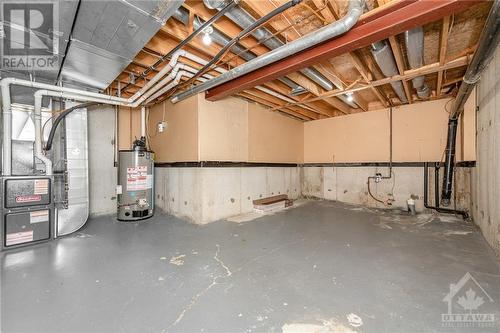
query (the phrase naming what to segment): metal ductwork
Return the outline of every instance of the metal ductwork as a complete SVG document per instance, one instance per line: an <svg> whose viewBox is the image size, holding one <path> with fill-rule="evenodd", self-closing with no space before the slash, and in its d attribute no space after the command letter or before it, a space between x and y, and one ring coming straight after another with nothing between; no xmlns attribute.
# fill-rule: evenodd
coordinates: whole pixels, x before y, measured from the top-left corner
<svg viewBox="0 0 500 333"><path fill-rule="evenodd" d="M248 27L253 24L256 20L254 17L239 6L236 6L224 15L243 29ZM252 34L258 41L271 50L278 48L286 44L276 37L269 31L265 28L258 28L253 31ZM316 70L312 68L305 68L299 71L307 77L326 90L330 91L335 88L342 89L343 87L331 82L324 76ZM215 9L220 10L224 5L224 1L218 0L203 0L205 5L206 6L211 9ZM359 107L355 103L347 101L344 96L337 96L346 103L355 108Z"/></svg>
<svg viewBox="0 0 500 333"><path fill-rule="evenodd" d="M255 54L247 50L237 42L230 48L233 53L237 54L246 61L249 61L257 57ZM293 81L286 77L282 77L278 79L286 85L291 89L292 89L291 94L292 96L296 96L301 94L307 92L305 88L297 84ZM212 26L212 32L210 36L215 43L221 46L225 45L231 41L231 39L219 30ZM174 13L172 17L185 25L187 25L189 21L189 13L185 9L181 7ZM198 29L204 22L203 20L196 16L195 17L193 23L194 29Z"/></svg>
<svg viewBox="0 0 500 333"><path fill-rule="evenodd" d="M56 216L57 236L67 235L80 229L87 221L89 214L89 184L88 159L87 108L81 108L64 118L64 127L59 131L65 133L60 138L59 146L61 151L59 159L54 164L56 168L54 177L54 181L58 188L63 189L58 191L61 197L56 200L55 204L57 212ZM66 103L66 107L71 106L76 106L78 103ZM57 166L64 166L61 170L57 170Z"/></svg>
<svg viewBox="0 0 500 333"><path fill-rule="evenodd" d="M93 88L104 89L110 85L114 80L132 61L136 55L153 36L160 30L163 25L184 2L184 0L165 0L143 1L117 0L100 1L82 0L79 8L70 41L61 72L61 78L63 82L70 83L75 86L85 86Z"/></svg>
<svg viewBox="0 0 500 333"><path fill-rule="evenodd" d="M372 49L371 51L374 58L382 72L386 77L391 77L399 74L397 66L393 53L389 44L386 40L384 40L379 42L372 44ZM401 81L393 82L390 84L403 104L408 102L404 89L403 85Z"/></svg>
<svg viewBox="0 0 500 333"><path fill-rule="evenodd" d="M405 39L407 51L407 56L410 67L413 69L422 67L424 64L423 58L424 56L424 33L422 27L419 27L412 29L405 32ZM420 76L413 79L412 80L413 87L416 89L417 94L420 99L427 99L430 95L430 90L425 81L425 76Z"/></svg>
<svg viewBox="0 0 500 333"><path fill-rule="evenodd" d="M208 81L202 84L194 86L182 93L176 95L171 99L174 103L211 88L241 76L275 62L296 53L343 34L350 30L357 22L363 11L364 0L354 0L349 2L349 6L348 13L341 19L287 44L279 47L264 54Z"/></svg>
<svg viewBox="0 0 500 333"><path fill-rule="evenodd" d="M491 60L500 41L500 0L495 0L493 4L480 37L477 49L467 69L457 95L452 105L448 127L447 144L445 158L445 166L443 182L441 194L441 203L447 207L450 203L452 192L453 177L455 158L455 147L458 118L463 111L465 104L473 90L474 87L479 80L483 71L487 67Z"/></svg>

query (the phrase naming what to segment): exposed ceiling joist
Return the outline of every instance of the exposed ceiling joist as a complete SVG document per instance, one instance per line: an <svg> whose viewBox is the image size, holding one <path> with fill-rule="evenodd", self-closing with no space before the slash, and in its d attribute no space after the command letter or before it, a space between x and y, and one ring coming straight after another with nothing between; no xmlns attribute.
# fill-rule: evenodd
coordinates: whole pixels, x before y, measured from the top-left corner
<svg viewBox="0 0 500 333"><path fill-rule="evenodd" d="M326 42L254 71L207 91L206 96L208 100L214 101L246 89L280 77L327 59L369 45L374 42L384 39L417 26L438 20L448 15L468 8L482 1L479 0L453 0L431 1L420 0L408 3L396 2L402 7L397 9L391 8L387 10L389 6L382 6L380 11L371 11L362 17L356 26L347 33L339 37Z"/></svg>
<svg viewBox="0 0 500 333"><path fill-rule="evenodd" d="M440 41L439 56L439 60L440 64L444 64L446 57L446 53L448 41L450 27L450 23L451 17L447 15L443 20L441 31ZM436 91L437 96L441 96L444 76L444 71L439 71L438 74L437 84Z"/></svg>
<svg viewBox="0 0 500 333"><path fill-rule="evenodd" d="M351 92L359 91L392 83L393 82L405 80L406 81L410 80L418 76L431 74L450 69L467 66L472 56L464 56L441 66L439 62L424 66L418 69L406 70L403 75L398 75L370 82L369 84L358 84L351 88L324 93L320 96L291 104L285 104L285 106L304 104L323 99Z"/></svg>

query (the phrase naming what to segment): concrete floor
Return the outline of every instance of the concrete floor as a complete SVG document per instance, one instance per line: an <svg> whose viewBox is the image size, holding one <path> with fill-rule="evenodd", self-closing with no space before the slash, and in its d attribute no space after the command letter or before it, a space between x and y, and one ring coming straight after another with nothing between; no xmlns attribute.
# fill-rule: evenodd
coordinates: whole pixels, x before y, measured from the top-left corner
<svg viewBox="0 0 500 333"><path fill-rule="evenodd" d="M448 216L421 215L414 217L365 209L333 202L315 201L302 206L244 223L222 221L203 226L192 225L167 215L158 214L152 219L139 223L116 222L112 216L92 219L80 233L48 243L2 254L1 289L2 332L22 331L65 332L285 332L406 332L475 331L470 328L442 328L441 314L447 312L447 305L443 301L451 283L455 283L469 271L494 301L490 302L484 295L480 313L494 313L497 327L478 328L479 332L497 331L500 312L500 265L476 228Z"/></svg>

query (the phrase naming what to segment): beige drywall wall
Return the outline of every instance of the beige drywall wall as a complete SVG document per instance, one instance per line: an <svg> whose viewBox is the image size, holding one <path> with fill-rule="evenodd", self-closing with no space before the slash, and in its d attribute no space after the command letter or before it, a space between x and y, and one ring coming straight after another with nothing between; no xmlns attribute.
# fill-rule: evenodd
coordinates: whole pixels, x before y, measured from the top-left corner
<svg viewBox="0 0 500 333"><path fill-rule="evenodd" d="M155 153L155 158L157 162L196 161L198 161L198 101L196 96L195 96L175 104L168 101L154 106L149 110L147 131L148 131L150 147ZM165 131L161 133L158 132L157 126L160 121L164 121L168 124Z"/></svg>
<svg viewBox="0 0 500 333"><path fill-rule="evenodd" d="M248 102L241 99L231 97L217 102L210 102L205 99L203 94L198 94L198 140L199 152L198 157L200 161L247 161L248 155Z"/></svg>
<svg viewBox="0 0 500 333"><path fill-rule="evenodd" d="M386 109L308 122L304 123L304 163L343 162L376 162L389 161L389 111ZM441 160L446 141L448 114L445 109L449 106L449 99L443 99L393 108L393 161L401 162L437 161ZM465 157L473 157L474 153L470 141L475 139L471 135L470 126L474 126L469 115L464 123L465 132L468 137L457 140L458 151L461 151L461 141L467 142L464 152ZM469 107L467 113L473 108Z"/></svg>
<svg viewBox="0 0 500 333"><path fill-rule="evenodd" d="M260 105L253 103L248 103L248 161L253 162L295 163L301 163L303 159L304 130L303 123L288 117L285 117L277 113L269 111Z"/></svg>
<svg viewBox="0 0 500 333"><path fill-rule="evenodd" d="M265 162L286 163L372 162L389 161L389 110L373 111L303 123L267 110L260 105L236 98L229 98L215 102L206 101L201 94L176 104L166 102L152 107L149 114L148 129L151 147L156 153L158 162L207 161ZM451 105L450 100L445 99L396 107L393 112L393 159L397 162L441 161L446 139L448 110ZM473 95L466 104L464 115L459 124L457 143L457 160L475 160L475 99ZM130 149L133 140L140 135L140 111L120 107L119 120L119 149ZM165 133L157 133L157 124L164 118L168 125Z"/></svg>
<svg viewBox="0 0 500 333"><path fill-rule="evenodd" d="M130 149L132 144L135 139L140 137L140 109L134 109L126 107L119 107L118 120L118 142L120 150L125 150Z"/></svg>
<svg viewBox="0 0 500 333"><path fill-rule="evenodd" d="M205 101L203 93L173 105L169 101L150 107L148 118L148 130L150 147L156 154L156 162L213 161L301 163L303 155L303 127L302 122L268 111L259 105L236 98L229 98L216 102ZM120 108L119 119L119 149L130 149L134 139L140 136L140 109ZM158 134L157 125L162 120L166 121L167 125L165 132Z"/></svg>

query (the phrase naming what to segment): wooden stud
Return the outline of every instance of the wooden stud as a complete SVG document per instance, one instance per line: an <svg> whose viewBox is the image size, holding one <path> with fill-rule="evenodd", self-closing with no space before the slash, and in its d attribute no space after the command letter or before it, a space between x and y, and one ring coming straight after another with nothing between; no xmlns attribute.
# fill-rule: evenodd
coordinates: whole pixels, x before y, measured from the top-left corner
<svg viewBox="0 0 500 333"><path fill-rule="evenodd" d="M450 27L450 21L451 17L449 15L443 19L441 30L440 41L439 58L439 62L441 65L444 64L446 57L446 53L448 42L449 33ZM436 92L437 96L440 96L442 92L441 92L443 85L444 71L438 71L438 77L437 81Z"/></svg>

